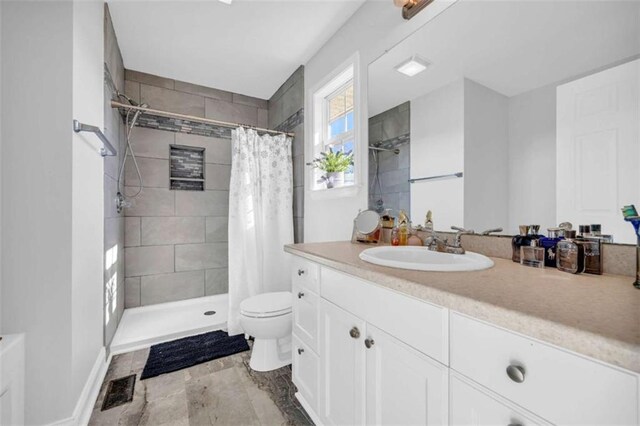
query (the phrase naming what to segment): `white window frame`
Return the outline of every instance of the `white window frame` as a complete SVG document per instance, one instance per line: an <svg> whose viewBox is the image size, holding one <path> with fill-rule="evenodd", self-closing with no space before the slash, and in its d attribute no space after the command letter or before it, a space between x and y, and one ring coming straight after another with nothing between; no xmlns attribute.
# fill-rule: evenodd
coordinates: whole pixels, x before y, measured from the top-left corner
<svg viewBox="0 0 640 426"><path fill-rule="evenodd" d="M354 121L353 130L349 132L349 138L353 138L354 182L338 188L327 189L324 185L317 183L316 169L308 167L305 181L307 182L306 189L309 193L311 199L321 199L347 197L353 197L359 192L362 186L361 180L362 168L361 128L360 124L362 111L360 97L359 72L359 55L356 53L316 85L308 90L309 108L312 113L308 115L311 120L310 133L305 149L305 155L309 163L322 152L328 142L328 119L328 110L325 106L326 99L352 82L354 91L353 98Z"/></svg>
<svg viewBox="0 0 640 426"><path fill-rule="evenodd" d="M355 98L354 101L353 109L354 115L354 128L349 131L341 133L333 138L329 137L330 125L329 126L330 118L330 100L342 92L348 87L354 84L353 78L344 84L327 96L325 98L325 104L323 120L325 130L324 145L325 149L329 146L338 144L342 144L349 139L354 139L355 131L354 133L355 125ZM354 150L355 148L355 142L354 144Z"/></svg>

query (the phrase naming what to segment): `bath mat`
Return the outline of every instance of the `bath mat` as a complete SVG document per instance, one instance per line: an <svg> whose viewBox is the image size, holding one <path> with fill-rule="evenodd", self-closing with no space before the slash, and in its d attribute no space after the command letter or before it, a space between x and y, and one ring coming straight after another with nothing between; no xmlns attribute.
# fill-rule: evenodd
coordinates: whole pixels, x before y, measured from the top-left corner
<svg viewBox="0 0 640 426"><path fill-rule="evenodd" d="M136 374L110 381L106 392L101 411L104 411L124 404L132 401L135 387Z"/></svg>
<svg viewBox="0 0 640 426"><path fill-rule="evenodd" d="M209 361L249 350L248 345L243 334L229 337L226 332L219 330L151 346L147 361L141 376L141 380L176 371Z"/></svg>

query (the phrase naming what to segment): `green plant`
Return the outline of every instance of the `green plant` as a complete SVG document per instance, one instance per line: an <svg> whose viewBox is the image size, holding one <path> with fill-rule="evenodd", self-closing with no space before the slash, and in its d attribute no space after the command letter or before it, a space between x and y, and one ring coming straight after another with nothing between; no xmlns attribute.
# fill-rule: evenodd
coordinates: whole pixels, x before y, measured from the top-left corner
<svg viewBox="0 0 640 426"><path fill-rule="evenodd" d="M320 157L313 159L313 166L328 173L339 172L344 172L348 170L351 165L353 165L353 155L352 151L345 153L341 151L334 152L330 147L329 151L321 152Z"/></svg>

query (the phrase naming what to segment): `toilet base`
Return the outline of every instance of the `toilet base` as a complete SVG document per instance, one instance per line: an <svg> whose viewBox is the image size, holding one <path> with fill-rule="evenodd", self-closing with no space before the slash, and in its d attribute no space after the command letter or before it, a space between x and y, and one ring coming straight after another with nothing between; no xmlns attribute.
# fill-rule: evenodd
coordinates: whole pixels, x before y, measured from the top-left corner
<svg viewBox="0 0 640 426"><path fill-rule="evenodd" d="M291 347L291 335L280 339L261 339L255 338L253 345L251 356L249 364L253 370L261 372L271 371L285 366L291 364L292 360Z"/></svg>

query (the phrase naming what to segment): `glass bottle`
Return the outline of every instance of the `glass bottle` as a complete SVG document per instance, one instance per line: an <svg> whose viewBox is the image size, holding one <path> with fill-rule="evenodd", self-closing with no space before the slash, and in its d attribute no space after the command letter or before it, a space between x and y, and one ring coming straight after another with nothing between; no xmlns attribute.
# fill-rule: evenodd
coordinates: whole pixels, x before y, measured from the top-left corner
<svg viewBox="0 0 640 426"><path fill-rule="evenodd" d="M584 272L585 268L585 262L584 247L582 243L575 240L576 236L576 230L565 230L565 239L557 243L556 267L561 271L576 274Z"/></svg>
<svg viewBox="0 0 640 426"><path fill-rule="evenodd" d="M539 268L545 268L545 249L537 244L540 242L537 240L532 240L530 246L521 246L520 249L521 252L520 257L520 261L521 265Z"/></svg>

